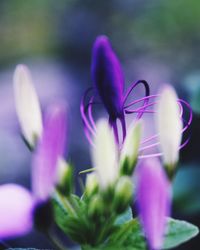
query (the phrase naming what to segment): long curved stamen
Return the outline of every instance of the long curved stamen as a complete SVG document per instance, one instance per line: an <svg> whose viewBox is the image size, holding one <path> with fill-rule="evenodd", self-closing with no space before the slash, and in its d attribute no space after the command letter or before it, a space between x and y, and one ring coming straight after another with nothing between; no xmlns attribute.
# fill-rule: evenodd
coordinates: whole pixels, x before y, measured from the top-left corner
<svg viewBox="0 0 200 250"><path fill-rule="evenodd" d="M193 117L192 109L189 104L185 101L181 99L179 99L178 102L180 103L184 103L187 108L188 108L189 112L189 119L186 125L182 130L182 133L186 131L191 124Z"/></svg>
<svg viewBox="0 0 200 250"><path fill-rule="evenodd" d="M89 132L85 126L84 128L84 132L87 139L89 143L93 146L94 146L94 144L90 134L89 133Z"/></svg>
<svg viewBox="0 0 200 250"><path fill-rule="evenodd" d="M138 156L138 159L142 159L154 157L158 157L163 155L163 153L161 152L152 154L142 155ZM180 150L187 145L190 139L189 137L184 143L180 145L179 150Z"/></svg>
<svg viewBox="0 0 200 250"><path fill-rule="evenodd" d="M139 151L141 151L152 148L160 144L160 142L157 142L153 143L149 145L142 147L140 147ZM189 126L188 127L188 122L186 122L186 126L182 129L182 133L184 133L184 132ZM149 138L149 141L158 137L158 134L155 135ZM144 144L144 142L140 143L143 144ZM146 140L145 144L147 142Z"/></svg>
<svg viewBox="0 0 200 250"><path fill-rule="evenodd" d="M179 105L180 109L180 118L184 121L185 125L182 130L181 132L183 133L188 129L191 124L193 116L191 107L190 106L187 102L181 99L178 99L177 101ZM184 109L182 105L182 103L188 108L189 112L189 117L188 121L185 121L185 119L183 119L183 115ZM139 151L142 151L148 149L153 148L158 145L160 144L160 142L156 142L151 144L140 148ZM147 139L140 144L142 144L146 143L154 139L158 138L158 136L160 135L156 134ZM162 153L158 153L154 154L150 154L148 157L154 157L162 155ZM185 146L188 143L189 139L188 139L180 146L179 150ZM144 154L145 157L141 157L143 158L147 158L146 157Z"/></svg>
<svg viewBox="0 0 200 250"><path fill-rule="evenodd" d="M88 88L90 89L87 89L81 101L80 109L81 115L83 122L85 128L93 135L95 134L94 128L91 126L86 115L86 114L88 110L88 105L85 105L85 100L90 91L94 89L92 88Z"/></svg>
<svg viewBox="0 0 200 250"><path fill-rule="evenodd" d="M161 96L159 95L148 95L150 96L146 96L142 98L138 99L134 101L133 101L125 106L124 107L124 108L128 108L133 105L143 101L147 99L151 100L149 99L154 98Z"/></svg>
<svg viewBox="0 0 200 250"><path fill-rule="evenodd" d="M126 135L126 123L124 115L122 115L124 116L120 118L120 120L122 128L122 133L123 139L122 137L123 141L124 142Z"/></svg>
<svg viewBox="0 0 200 250"><path fill-rule="evenodd" d="M152 144L150 144L150 145L139 148L139 151L142 151L156 146L160 144L160 142L156 142Z"/></svg>
<svg viewBox="0 0 200 250"><path fill-rule="evenodd" d="M148 83L144 80L138 80L138 81L131 84L131 85L128 89L124 97L124 99L123 103L125 104L126 100L127 102L128 97L132 91L138 84L142 83L144 85L145 89L145 93L146 97L150 95L150 89Z"/></svg>
<svg viewBox="0 0 200 250"><path fill-rule="evenodd" d="M146 105L140 107L140 108L133 110L129 110L125 109L125 113L128 114L140 112L144 112L148 110L145 110L145 109L154 105L158 103L156 102L152 102L154 103L150 103ZM153 112L155 112L154 110Z"/></svg>
<svg viewBox="0 0 200 250"><path fill-rule="evenodd" d="M109 119L109 123L110 125L113 129L114 134L117 144L120 144L119 132L117 124L117 120L118 119L114 120L110 117ZM126 136L126 123L124 115L120 118L119 119L121 125L122 133L122 143L123 143Z"/></svg>
<svg viewBox="0 0 200 250"><path fill-rule="evenodd" d="M93 104L94 98L94 97L93 95L90 99L89 103L88 112L89 119L94 129L96 130L96 127L95 122L93 118L92 111L92 107L94 103Z"/></svg>
<svg viewBox="0 0 200 250"><path fill-rule="evenodd" d="M126 100L127 102L128 97L134 88L141 83L142 84L144 85L145 91L145 96L149 96L150 94L150 89L148 83L144 80L140 80L135 83L131 84L131 85L128 89L125 95L123 103L125 104ZM139 112L136 119L140 119L141 118L143 114L143 110L140 111L142 112ZM143 100L145 102L143 103L145 106L148 102L149 101L148 98Z"/></svg>

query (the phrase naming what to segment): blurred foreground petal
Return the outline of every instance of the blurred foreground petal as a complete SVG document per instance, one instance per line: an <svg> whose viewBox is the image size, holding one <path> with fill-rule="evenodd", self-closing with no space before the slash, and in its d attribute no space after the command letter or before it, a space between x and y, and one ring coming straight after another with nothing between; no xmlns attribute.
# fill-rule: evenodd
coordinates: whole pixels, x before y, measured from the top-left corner
<svg viewBox="0 0 200 250"><path fill-rule="evenodd" d="M0 186L0 238L6 238L15 237L23 235L27 233L31 230L32 226L32 217L33 205L33 200L32 196L30 192L24 188L18 185L12 184L6 184Z"/></svg>
<svg viewBox="0 0 200 250"><path fill-rule="evenodd" d="M48 111L45 118L43 133L39 142L35 153L33 158L32 175L32 183L33 193L37 199L42 200L46 200L49 196L53 189L53 188L57 181L57 169L58 163L57 165L59 159L63 154L65 146L66 136L66 109L64 105L53 105Z"/></svg>
<svg viewBox="0 0 200 250"><path fill-rule="evenodd" d="M40 106L37 94L36 93L29 70L25 65L18 65L16 68L14 75L14 88L15 102L16 110L19 121L21 127L22 133L24 137L30 145L30 146L34 147L35 143L35 140L41 135L42 131L42 118Z"/></svg>
<svg viewBox="0 0 200 250"><path fill-rule="evenodd" d="M160 163L156 158L150 158L152 159L145 160L138 166L136 175L137 185L137 203L139 211L140 218L145 234L151 248L157 250L162 248L163 242L163 238L166 228L166 217L170 216L171 196L171 189L170 184Z"/></svg>

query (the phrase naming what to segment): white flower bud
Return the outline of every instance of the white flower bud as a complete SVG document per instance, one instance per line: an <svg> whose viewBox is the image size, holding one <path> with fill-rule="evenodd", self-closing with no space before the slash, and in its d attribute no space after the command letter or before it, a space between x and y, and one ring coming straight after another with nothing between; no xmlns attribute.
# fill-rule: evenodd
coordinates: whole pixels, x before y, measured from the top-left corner
<svg viewBox="0 0 200 250"><path fill-rule="evenodd" d="M18 65L16 68L14 75L14 90L15 102L16 110L19 121L21 127L22 133L24 137L31 147L34 147L36 138L41 136L42 130L42 118L40 106L37 94L33 85L30 73L28 69L25 65Z"/></svg>
<svg viewBox="0 0 200 250"><path fill-rule="evenodd" d="M92 156L93 165L96 169L96 172L99 179L100 188L105 189L114 183L118 175L119 170L118 169L117 158L118 160L118 150L116 145L114 136L113 132L109 126L107 121L103 119L99 121L98 120L96 133L94 139L94 147L92 147L92 152L91 150Z"/></svg>
<svg viewBox="0 0 200 250"><path fill-rule="evenodd" d="M172 167L178 162L179 156L179 148L181 143L182 135L182 131L183 125L182 120L180 116L180 111L179 106L177 102L178 97L173 87L169 86L165 86L161 92L161 94L157 108L157 117L156 115L157 122L157 126L159 135L160 143L160 147L163 154L163 158L164 164L168 167Z"/></svg>
<svg viewBox="0 0 200 250"><path fill-rule="evenodd" d="M118 213L120 213L127 209L127 208L130 204L133 194L133 186L131 178L126 176L121 176L123 177L120 177L117 183L115 188L114 201L113 200L114 206L115 208Z"/></svg>
<svg viewBox="0 0 200 250"><path fill-rule="evenodd" d="M66 162L63 158L59 158L57 168L57 187L60 191L62 193L65 195L69 195L72 191L73 187L73 169L71 165Z"/></svg>
<svg viewBox="0 0 200 250"><path fill-rule="evenodd" d="M95 172L89 174L87 174L86 179L86 185L85 192L87 196L90 196L97 192L99 187L99 184L97 176Z"/></svg>
<svg viewBox="0 0 200 250"><path fill-rule="evenodd" d="M124 142L121 153L120 158L120 170L121 174L130 175L132 174L134 167L137 161L139 147L140 143L142 128L142 123L143 122L139 121L135 124L132 124L128 130L127 135Z"/></svg>

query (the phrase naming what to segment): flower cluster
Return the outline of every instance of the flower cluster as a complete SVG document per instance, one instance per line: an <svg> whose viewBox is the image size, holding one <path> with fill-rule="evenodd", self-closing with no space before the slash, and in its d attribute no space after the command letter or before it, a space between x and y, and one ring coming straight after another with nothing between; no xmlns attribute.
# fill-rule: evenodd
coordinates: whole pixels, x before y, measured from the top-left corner
<svg viewBox="0 0 200 250"><path fill-rule="evenodd" d="M74 192L73 167L63 158L67 135L67 114L65 104L59 102L49 107L43 116L39 101L28 68L23 65L17 66L14 76L14 89L16 108L23 138L32 153L32 192L16 184L4 184L0 186L0 240L22 235L29 232L34 227L46 234L53 240L55 236L51 237L52 233L57 226L75 242L81 245L82 249L123 249L127 247L135 249L162 249L166 236L166 232L170 230L170 224L166 218L170 216L172 197L172 190L171 185L179 158L179 150L187 144L188 139L182 143L182 135L190 125L192 120L192 112L190 106L185 101L178 98L174 89L168 85L164 86L158 94L150 96L150 86L145 80L140 80L132 84L125 93L124 88L124 79L120 63L107 37L101 36L95 40L92 56L92 79L95 86L87 90L82 100L80 108L86 136L91 145L91 156L93 167L82 172L87 173L82 197L77 196ZM148 138L143 138L143 132L146 127L143 117L146 113L154 116L152 121L156 126L157 132ZM93 117L93 106L100 102L108 113L108 119L102 118L96 122ZM136 87L141 85L145 87L145 96L137 100L130 100L130 94ZM133 200L136 201L138 212L133 214L130 209ZM127 116L133 114L133 120L127 129ZM188 109L189 117L186 122L183 118L185 109ZM141 235L138 242L134 235L138 235L138 230ZM151 148L151 153L145 153Z"/></svg>

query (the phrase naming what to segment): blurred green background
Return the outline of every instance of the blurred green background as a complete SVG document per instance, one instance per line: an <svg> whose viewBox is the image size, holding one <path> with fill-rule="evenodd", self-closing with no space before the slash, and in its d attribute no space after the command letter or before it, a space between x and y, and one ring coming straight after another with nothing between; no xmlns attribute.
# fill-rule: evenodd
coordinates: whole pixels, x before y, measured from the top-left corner
<svg viewBox="0 0 200 250"><path fill-rule="evenodd" d="M174 186L174 217L188 220L200 227L200 149L199 145L200 131L200 1L194 0L148 0L112 0L108 1L80 0L0 0L0 7L0 142L0 182L5 183L10 181L23 184L29 187L31 156L21 140L13 102L12 83L12 77L16 64L25 63L30 67L42 104L43 110L50 102L61 98L67 100L69 107L69 116L70 132L67 156L77 167L75 172L87 168L90 163L88 144L84 136L79 111L79 103L84 90L91 85L90 70L91 48L96 36L100 34L106 34L110 39L116 52L121 60L127 85L138 79L144 79L149 82L153 93L164 83L172 83L178 91L179 96L187 100L193 107L194 117L191 129L187 133L191 138L189 145L181 151L181 161ZM50 246L43 236L33 232L31 235L7 242L10 247L29 247L46 248ZM186 249L199 250L200 236L176 249Z"/></svg>

